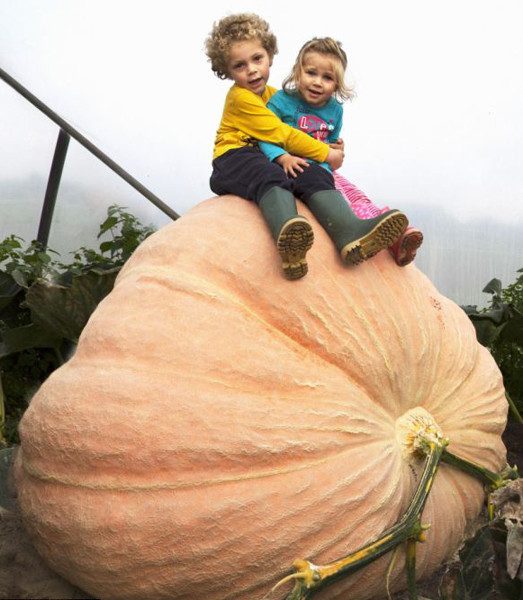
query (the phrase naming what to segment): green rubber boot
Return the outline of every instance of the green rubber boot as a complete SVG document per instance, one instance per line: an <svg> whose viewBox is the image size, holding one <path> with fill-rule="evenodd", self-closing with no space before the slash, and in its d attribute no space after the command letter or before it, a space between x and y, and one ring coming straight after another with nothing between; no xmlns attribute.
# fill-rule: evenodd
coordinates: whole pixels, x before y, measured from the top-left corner
<svg viewBox="0 0 523 600"><path fill-rule="evenodd" d="M307 219L297 213L296 201L292 193L282 188L274 187L265 194L259 203L262 214L276 242L277 248L282 260L282 267L286 278L292 280L298 279L306 275L308 271L308 267L306 259L306 254L313 244L313 231Z"/></svg>
<svg viewBox="0 0 523 600"><path fill-rule="evenodd" d="M408 226L408 219L403 213L397 210L391 210L370 219L360 219L355 215L347 201L338 190L327 190L313 194L307 203L308 207L333 240L344 262L348 264L358 264L372 257L382 250L392 245Z"/></svg>

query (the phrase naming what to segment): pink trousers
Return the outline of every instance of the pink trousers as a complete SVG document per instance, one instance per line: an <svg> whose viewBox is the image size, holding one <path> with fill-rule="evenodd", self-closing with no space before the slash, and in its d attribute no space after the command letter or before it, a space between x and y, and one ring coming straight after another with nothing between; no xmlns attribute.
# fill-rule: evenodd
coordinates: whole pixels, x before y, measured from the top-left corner
<svg viewBox="0 0 523 600"><path fill-rule="evenodd" d="M341 192L348 202L356 215L361 219L373 218L390 209L387 206L381 209L374 205L368 197L358 188L339 173L333 172L336 189ZM398 265L405 266L414 260L418 249L421 245L423 241L423 234L419 229L409 226L395 243L395 244L388 249Z"/></svg>

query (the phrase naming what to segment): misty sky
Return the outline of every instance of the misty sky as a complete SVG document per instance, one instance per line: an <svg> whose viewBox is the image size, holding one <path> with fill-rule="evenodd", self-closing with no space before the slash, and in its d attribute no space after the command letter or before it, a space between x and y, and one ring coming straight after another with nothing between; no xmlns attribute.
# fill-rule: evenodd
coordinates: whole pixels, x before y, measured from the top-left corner
<svg viewBox="0 0 523 600"><path fill-rule="evenodd" d="M331 36L341 40L349 56L350 74L358 96L346 105L343 134L348 154L341 172L379 204L400 207L415 205L436 207L463 221L463 227L472 228L477 220L493 219L523 226L523 79L520 74L523 57L523 6L520 0L395 0L345 0L326 3L309 2L192 1L182 6L173 0L0 0L0 66L55 110L181 215L212 194L208 186L213 139L230 82L219 81L212 73L203 51L204 40L216 19L233 12L257 12L269 21L280 45L269 82L279 88L301 45L313 36ZM14 198L0 199L2 234L11 233L10 222L36 221L59 129L0 81L0 185L31 179L35 205ZM56 208L65 228L67 221L67 190L80 188L91 191L84 193L86 214L95 217L113 201L123 202L159 226L169 221L72 140L63 179L62 205ZM519 247L506 248L516 264L522 254Z"/></svg>

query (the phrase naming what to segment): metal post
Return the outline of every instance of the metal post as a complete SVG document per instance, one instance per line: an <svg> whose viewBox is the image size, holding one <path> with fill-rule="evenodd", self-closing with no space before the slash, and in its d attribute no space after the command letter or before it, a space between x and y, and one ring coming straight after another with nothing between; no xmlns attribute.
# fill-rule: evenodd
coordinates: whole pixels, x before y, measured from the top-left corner
<svg viewBox="0 0 523 600"><path fill-rule="evenodd" d="M37 239L43 246L47 246L57 196L69 143L70 137L62 128L60 130L57 141L54 155L43 205Z"/></svg>

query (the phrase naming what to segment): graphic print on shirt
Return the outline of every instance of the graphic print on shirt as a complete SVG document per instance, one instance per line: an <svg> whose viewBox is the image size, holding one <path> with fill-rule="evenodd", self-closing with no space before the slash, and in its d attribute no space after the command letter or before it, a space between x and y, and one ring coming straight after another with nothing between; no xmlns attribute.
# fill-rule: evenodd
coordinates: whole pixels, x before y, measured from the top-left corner
<svg viewBox="0 0 523 600"><path fill-rule="evenodd" d="M328 124L318 116L302 114L298 120L298 128L318 140L324 142L327 138L329 134L334 128L332 124Z"/></svg>

